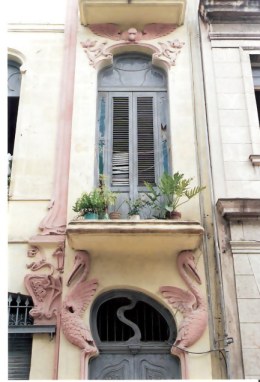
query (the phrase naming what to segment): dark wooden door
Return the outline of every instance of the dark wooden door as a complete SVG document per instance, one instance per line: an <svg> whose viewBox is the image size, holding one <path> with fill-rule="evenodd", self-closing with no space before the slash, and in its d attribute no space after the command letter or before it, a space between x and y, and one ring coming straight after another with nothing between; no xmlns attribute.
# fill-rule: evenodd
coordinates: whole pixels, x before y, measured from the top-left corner
<svg viewBox="0 0 260 382"><path fill-rule="evenodd" d="M90 370L90 379L95 380L108 380L106 379L121 380L135 379L139 380L154 379L154 380L161 379L179 379L180 377L179 363L177 359L168 353L169 354L151 354L147 353L135 354L115 354L117 353L109 354L104 353L92 360Z"/></svg>

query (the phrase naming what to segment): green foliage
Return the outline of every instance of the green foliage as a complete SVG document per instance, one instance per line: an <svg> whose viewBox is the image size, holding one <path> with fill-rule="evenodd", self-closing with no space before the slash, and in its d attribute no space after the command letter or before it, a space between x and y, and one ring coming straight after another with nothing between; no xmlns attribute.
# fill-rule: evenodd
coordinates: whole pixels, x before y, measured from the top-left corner
<svg viewBox="0 0 260 382"><path fill-rule="evenodd" d="M128 215L130 216L134 215L138 215L143 208L147 205L148 205L148 201L143 199L142 197L139 197L133 200L129 199L130 200L126 200L127 206L128 204L129 210Z"/></svg>
<svg viewBox="0 0 260 382"><path fill-rule="evenodd" d="M83 215L89 212L100 214L101 213L105 210L105 202L103 197L99 188L96 188L98 189L94 189L92 192L86 193L87 192L82 193L81 197L77 199L77 200L74 206L72 207L73 211L80 213Z"/></svg>
<svg viewBox="0 0 260 382"><path fill-rule="evenodd" d="M144 183L148 190L147 197L149 198L151 207L158 211L159 217L165 218L166 214L175 211L181 205L188 202L192 198L202 191L206 187L195 186L197 187L190 188L190 183L192 182L193 178L184 179L184 174L177 172L172 175L165 173L163 174L158 184L155 186L147 182Z"/></svg>
<svg viewBox="0 0 260 382"><path fill-rule="evenodd" d="M73 207L72 206L73 211L77 212L83 215L89 212L96 213L102 215L107 209L109 205L115 204L117 198L117 194L109 190L105 184L103 176L100 176L99 183L99 187L88 193L86 192L82 193L81 197L77 199L77 200Z"/></svg>

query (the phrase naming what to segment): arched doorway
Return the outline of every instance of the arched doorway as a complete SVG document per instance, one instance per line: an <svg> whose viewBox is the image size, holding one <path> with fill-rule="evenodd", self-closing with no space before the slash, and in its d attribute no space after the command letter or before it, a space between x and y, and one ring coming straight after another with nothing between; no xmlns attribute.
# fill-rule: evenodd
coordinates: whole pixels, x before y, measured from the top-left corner
<svg viewBox="0 0 260 382"><path fill-rule="evenodd" d="M172 316L168 310L160 304L143 293L127 290L118 290L105 293L98 297L93 305L91 313L91 327L93 336L100 353L97 357L90 360L89 369L89 379L119 379L123 380L128 379L180 379L181 375L179 359L170 354L170 348L176 337L176 325Z"/></svg>

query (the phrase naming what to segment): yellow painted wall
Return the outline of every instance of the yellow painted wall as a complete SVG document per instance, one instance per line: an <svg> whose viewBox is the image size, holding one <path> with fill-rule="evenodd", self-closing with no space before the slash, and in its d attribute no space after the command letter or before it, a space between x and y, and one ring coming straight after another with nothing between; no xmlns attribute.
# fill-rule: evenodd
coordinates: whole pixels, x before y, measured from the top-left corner
<svg viewBox="0 0 260 382"><path fill-rule="evenodd" d="M9 204L9 232L10 242L8 291L26 293L23 283L24 276L29 272L25 265L31 262L27 255L27 242L31 236L37 234L40 221L45 215L52 191L55 164L56 134L58 122L58 108L60 96L60 77L63 54L63 36L62 27L50 32L51 26L45 25L49 31L39 32L39 26L30 26L30 31L11 31L8 36L8 46L12 53L17 52L23 56L25 72L22 76L21 99L20 101ZM96 122L97 70L89 65L87 56L80 43L90 38L101 42L102 38L95 36L85 27L78 25L73 122L69 187L68 222L76 215L71 208L78 196L84 191L88 191L94 186ZM137 250L133 251L126 249L121 255L111 253L104 257L101 252L92 257L89 278L98 278L99 286L96 296L108 290L123 288L139 290L171 309L157 291L161 285L176 285L186 289L176 270L174 257L171 253L162 255L159 253L140 257ZM184 24L164 40L177 38L185 43L174 66L168 71L170 123L172 142L173 171L181 171L188 177L194 177L194 184L198 184L195 127L193 111L193 96L191 62L188 27ZM47 335L34 335L31 374L30 379L51 379L52 375L55 340L51 341ZM59 379L79 379L80 350L69 343L61 333L59 357ZM190 378L195 379L210 379L212 375L210 355L190 356ZM200 220L199 199L195 198L181 210L185 219ZM64 297L69 291L65 284L74 261L74 252L67 245L64 275ZM208 331L190 350L203 351L210 349ZM202 253L197 251L199 272L203 279L201 290L207 296ZM56 264L52 257L53 247L47 247L43 249L49 260ZM180 314L173 311L179 325L182 318ZM85 323L89 324L89 308L85 315ZM188 16L195 17L195 13Z"/></svg>

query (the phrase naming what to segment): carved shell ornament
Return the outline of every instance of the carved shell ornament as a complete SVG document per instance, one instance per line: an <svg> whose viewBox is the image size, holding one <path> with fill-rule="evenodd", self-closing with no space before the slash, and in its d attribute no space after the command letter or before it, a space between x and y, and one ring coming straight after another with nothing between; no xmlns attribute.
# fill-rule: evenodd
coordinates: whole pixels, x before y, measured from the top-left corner
<svg viewBox="0 0 260 382"><path fill-rule="evenodd" d="M127 45L141 45L150 48L154 53L153 58L162 60L170 67L175 65L176 58L184 44L177 39L170 41L163 41L147 42L145 41L157 39L164 36L167 36L178 27L174 24L170 24L154 23L145 25L142 31L134 27L134 26L122 31L117 24L108 23L106 24L90 24L88 27L94 34L115 41L111 44L108 44L108 41L98 41L89 39L81 44L89 59L90 65L96 67L98 62L108 58L112 58L111 49L115 47L119 47Z"/></svg>
<svg viewBox="0 0 260 382"><path fill-rule="evenodd" d="M122 40L130 43L137 42L141 40L149 40L159 38L168 34L175 30L177 26L174 24L167 24L157 23L147 24L142 31L138 31L134 26L125 31L121 31L119 26L116 24L108 23L106 24L95 24L89 25L90 30L95 34L99 36L107 38L118 41Z"/></svg>

